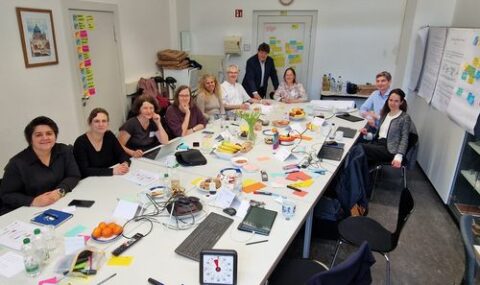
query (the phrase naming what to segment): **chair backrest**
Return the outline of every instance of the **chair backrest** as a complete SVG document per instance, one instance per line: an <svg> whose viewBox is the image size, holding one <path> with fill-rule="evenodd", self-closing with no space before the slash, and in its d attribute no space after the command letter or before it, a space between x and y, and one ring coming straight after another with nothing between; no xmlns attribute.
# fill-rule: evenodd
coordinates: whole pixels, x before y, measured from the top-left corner
<svg viewBox="0 0 480 285"><path fill-rule="evenodd" d="M460 220L460 228L465 250L465 271L463 279L465 285L473 285L475 281L476 262L476 258L473 245L474 243L472 229L473 217L470 215L463 215Z"/></svg>
<svg viewBox="0 0 480 285"><path fill-rule="evenodd" d="M402 191L399 204L398 217L397 222L397 226L395 231L392 235L392 250L396 248L402 230L404 226L414 209L414 201L410 191L408 188L404 188Z"/></svg>
<svg viewBox="0 0 480 285"><path fill-rule="evenodd" d="M376 262L373 256L368 242L364 241L358 250L349 256L346 260L327 271L323 271L313 276L307 282L308 285L348 285L353 284L357 285L372 284L372 280L370 268Z"/></svg>

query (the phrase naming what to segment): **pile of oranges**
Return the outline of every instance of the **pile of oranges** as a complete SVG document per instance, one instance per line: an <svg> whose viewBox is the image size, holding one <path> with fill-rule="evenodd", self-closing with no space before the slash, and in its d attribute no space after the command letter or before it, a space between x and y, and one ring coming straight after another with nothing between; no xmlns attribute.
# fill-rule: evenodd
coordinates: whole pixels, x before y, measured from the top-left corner
<svg viewBox="0 0 480 285"><path fill-rule="evenodd" d="M117 224L112 222L110 223L100 222L97 227L95 227L92 233L92 237L95 238L108 238L121 234L123 230L123 227Z"/></svg>

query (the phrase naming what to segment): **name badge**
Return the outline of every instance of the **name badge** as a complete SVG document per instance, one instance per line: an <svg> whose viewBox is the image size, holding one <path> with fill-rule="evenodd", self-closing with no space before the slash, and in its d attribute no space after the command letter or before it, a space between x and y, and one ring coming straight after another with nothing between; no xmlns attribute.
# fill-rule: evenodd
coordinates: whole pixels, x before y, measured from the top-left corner
<svg viewBox="0 0 480 285"><path fill-rule="evenodd" d="M149 136L150 138L155 136L155 132L153 131L152 130L149 134Z"/></svg>

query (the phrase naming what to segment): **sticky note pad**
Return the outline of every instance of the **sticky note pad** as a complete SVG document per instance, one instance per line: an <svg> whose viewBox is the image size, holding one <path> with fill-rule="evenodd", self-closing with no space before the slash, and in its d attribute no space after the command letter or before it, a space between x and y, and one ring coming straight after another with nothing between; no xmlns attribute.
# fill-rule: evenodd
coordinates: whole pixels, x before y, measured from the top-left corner
<svg viewBox="0 0 480 285"><path fill-rule="evenodd" d="M306 180L311 179L311 176L308 175L301 171L297 172L294 172L287 175L286 179L293 181L302 180L302 181Z"/></svg>
<svg viewBox="0 0 480 285"><path fill-rule="evenodd" d="M199 177L195 179L190 183L193 185L197 185L202 179L203 178Z"/></svg>
<svg viewBox="0 0 480 285"><path fill-rule="evenodd" d="M298 188L299 187L310 187L313 183L313 179L309 179L304 181L294 183L292 184L291 185Z"/></svg>
<svg viewBox="0 0 480 285"><path fill-rule="evenodd" d="M63 235L66 237L74 237L83 232L86 228L85 226L81 225L77 225L69 230Z"/></svg>
<svg viewBox="0 0 480 285"><path fill-rule="evenodd" d="M261 156L257 157L257 160L260 161L265 161L270 160L270 157L266 156Z"/></svg>
<svg viewBox="0 0 480 285"><path fill-rule="evenodd" d="M309 192L303 191L293 191L293 194L297 196L302 197L306 196L308 193Z"/></svg>
<svg viewBox="0 0 480 285"><path fill-rule="evenodd" d="M253 184L257 183L257 181L252 179L247 179L249 178L245 179L244 178L242 185L244 187L246 187Z"/></svg>
<svg viewBox="0 0 480 285"><path fill-rule="evenodd" d="M133 260L133 256L112 256L108 261L107 265L108 264L110 266L129 266Z"/></svg>
<svg viewBox="0 0 480 285"><path fill-rule="evenodd" d="M244 185L243 190L243 192L247 193L251 193L255 191L259 190L266 187L266 185L260 182L256 182L258 183L251 184L245 187Z"/></svg>

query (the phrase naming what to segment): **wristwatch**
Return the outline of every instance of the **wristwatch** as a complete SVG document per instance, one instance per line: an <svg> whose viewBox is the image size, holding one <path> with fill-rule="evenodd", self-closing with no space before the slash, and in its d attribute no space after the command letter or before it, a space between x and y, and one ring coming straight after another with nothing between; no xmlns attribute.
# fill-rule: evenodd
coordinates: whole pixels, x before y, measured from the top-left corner
<svg viewBox="0 0 480 285"><path fill-rule="evenodd" d="M67 193L65 189L63 188L58 188L58 191L61 197L63 198L66 194Z"/></svg>

